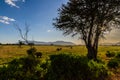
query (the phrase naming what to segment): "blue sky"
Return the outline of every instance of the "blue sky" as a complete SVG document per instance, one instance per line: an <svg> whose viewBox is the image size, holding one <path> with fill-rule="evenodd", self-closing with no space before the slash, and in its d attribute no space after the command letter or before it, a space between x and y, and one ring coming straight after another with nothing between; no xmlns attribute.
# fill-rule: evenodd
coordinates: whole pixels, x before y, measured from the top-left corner
<svg viewBox="0 0 120 80"><path fill-rule="evenodd" d="M38 41L53 41L60 40L76 42L76 41L73 40L78 40L74 38L74 39L69 36L66 36L66 37L62 35L62 32L58 31L52 27L55 27L52 25L53 21L53 17L54 19L57 15L58 11L57 11L61 6L61 5L66 3L68 1L66 0L23 0L1 0L0 5L0 19L4 20L5 21L0 21L0 35L1 37L0 42L5 43L18 42L16 41L21 40L21 37L20 37L18 32L14 27L12 23L16 23L20 25L20 27L24 29L24 23L27 22L30 26L29 39L32 40L32 39ZM9 18L10 18L9 21L8 18ZM13 20L10 20L11 18ZM7 17L7 21L6 20Z"/></svg>
<svg viewBox="0 0 120 80"><path fill-rule="evenodd" d="M64 4L69 0L0 0L0 42L3 43L13 43L19 41L17 40L22 40L18 32L13 25L13 23L16 23L20 25L20 28L24 29L24 23L26 22L30 25L29 40L42 41L56 41L58 40L71 41L75 43L79 43L83 42L79 40L78 39L77 37L71 38L70 36L66 36L62 35L62 31L57 31L52 24L55 17L57 17L58 13L58 8L60 8L62 4ZM113 33L108 36L107 37L109 41L110 42L115 41L120 41L120 38L118 38L119 33L116 33L114 30ZM115 38L114 34L118 35ZM106 40L101 41L104 42L106 42ZM114 36L114 41L113 39Z"/></svg>

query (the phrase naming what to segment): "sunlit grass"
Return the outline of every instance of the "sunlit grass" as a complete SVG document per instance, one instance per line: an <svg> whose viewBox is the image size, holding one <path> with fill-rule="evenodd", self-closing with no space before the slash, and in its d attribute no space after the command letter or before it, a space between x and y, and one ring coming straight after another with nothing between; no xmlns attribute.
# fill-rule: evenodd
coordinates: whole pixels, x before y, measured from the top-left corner
<svg viewBox="0 0 120 80"><path fill-rule="evenodd" d="M105 55L107 51L118 53L116 52L120 52L120 46L99 46L98 55L100 57L103 59L106 59L106 55Z"/></svg>
<svg viewBox="0 0 120 80"><path fill-rule="evenodd" d="M53 54L65 53L79 55L86 55L87 53L86 47L84 46L73 46L72 49L68 46L34 46L37 50L38 51L42 52L43 54L44 55L41 57L46 58L50 55ZM3 45L1 46L0 47L0 64L8 62L15 58L17 58L22 57L27 55L26 50L27 50L31 47L29 46L22 46L22 48L18 47L20 46L14 45ZM100 57L104 60L106 60L107 59L105 55L106 51L116 52L120 52L120 46L99 46L98 55L98 57ZM56 51L57 48L62 48L62 50L60 51Z"/></svg>

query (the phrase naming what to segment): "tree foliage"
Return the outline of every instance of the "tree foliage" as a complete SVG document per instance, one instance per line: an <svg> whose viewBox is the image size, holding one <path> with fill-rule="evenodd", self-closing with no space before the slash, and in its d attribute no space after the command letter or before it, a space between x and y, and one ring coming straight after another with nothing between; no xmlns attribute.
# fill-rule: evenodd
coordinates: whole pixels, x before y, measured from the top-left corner
<svg viewBox="0 0 120 80"><path fill-rule="evenodd" d="M59 10L59 15L55 20L54 24L56 29L63 31L65 35L69 35L72 34L72 36L79 35L81 39L85 42L86 47L88 51L88 58L96 58L97 54L98 44L100 38L103 37L104 37L105 33L110 31L114 28L119 28L120 26L120 0L70 0L66 3L68 4L63 4L61 8Z"/></svg>

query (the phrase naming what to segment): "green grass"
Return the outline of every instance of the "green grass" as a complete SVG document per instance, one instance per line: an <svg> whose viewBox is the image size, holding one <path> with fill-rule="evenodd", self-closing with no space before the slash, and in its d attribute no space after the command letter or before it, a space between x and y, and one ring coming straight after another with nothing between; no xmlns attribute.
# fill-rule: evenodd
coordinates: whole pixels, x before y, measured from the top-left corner
<svg viewBox="0 0 120 80"><path fill-rule="evenodd" d="M34 46L37 50L38 51L42 52L43 54L43 56L41 57L46 58L50 55L53 54L65 53L79 55L85 55L87 54L87 50L86 50L85 46L73 46L72 50L69 46ZM0 64L8 62L15 58L17 58L22 57L27 55L26 50L27 50L31 47L29 46L22 46L22 48L18 48L20 47L16 45L3 45L1 46L0 47ZM105 55L106 51L119 52L120 52L120 46L99 46L98 55L99 58L100 56L103 60L107 60L107 57ZM62 48L62 50L60 51L56 51L57 48Z"/></svg>

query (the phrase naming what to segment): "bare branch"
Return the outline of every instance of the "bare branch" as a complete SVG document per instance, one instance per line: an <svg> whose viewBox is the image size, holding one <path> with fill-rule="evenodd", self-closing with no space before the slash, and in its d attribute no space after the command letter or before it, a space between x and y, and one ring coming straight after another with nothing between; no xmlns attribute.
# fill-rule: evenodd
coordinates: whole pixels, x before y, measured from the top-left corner
<svg viewBox="0 0 120 80"><path fill-rule="evenodd" d="M21 28L18 24L15 23L13 24L16 29L16 31L17 29L19 33L21 38L28 44L29 43L28 40L28 34L30 30L29 27L30 27L26 22L24 26L25 28L23 31ZM24 30L24 34L23 32Z"/></svg>

